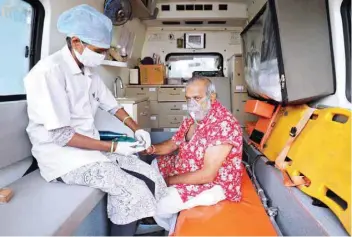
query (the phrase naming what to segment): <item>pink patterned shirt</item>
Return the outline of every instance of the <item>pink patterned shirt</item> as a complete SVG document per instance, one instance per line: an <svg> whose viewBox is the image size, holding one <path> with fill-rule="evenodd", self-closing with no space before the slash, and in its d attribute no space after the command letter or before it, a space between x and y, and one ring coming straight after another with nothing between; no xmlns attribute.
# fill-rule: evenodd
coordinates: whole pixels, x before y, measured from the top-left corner
<svg viewBox="0 0 352 237"><path fill-rule="evenodd" d="M214 181L210 183L199 185L178 184L173 186L177 189L184 202L206 190L211 188L215 185L220 185L223 189L228 200L239 202L241 198L241 180L243 169L241 162L242 158L242 131L240 125L232 114L216 100L212 105L212 107L207 116L199 123L191 140L187 142L185 138L190 127L193 123L193 119L189 118L185 119L181 125L177 133L173 136L172 140L179 146L178 155L172 155L162 156L158 158L158 166L160 171L164 177L196 171L202 168L204 163L204 158L205 152L208 147L224 144L230 144L234 146L218 172L218 174Z"/></svg>

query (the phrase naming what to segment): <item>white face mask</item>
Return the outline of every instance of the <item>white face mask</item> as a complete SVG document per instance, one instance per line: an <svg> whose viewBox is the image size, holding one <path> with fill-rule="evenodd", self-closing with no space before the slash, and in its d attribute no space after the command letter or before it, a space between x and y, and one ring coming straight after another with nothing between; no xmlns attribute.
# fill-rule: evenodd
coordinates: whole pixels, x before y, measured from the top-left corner
<svg viewBox="0 0 352 237"><path fill-rule="evenodd" d="M200 121L204 119L208 113L211 108L211 103L210 98L206 98L208 97L205 98L198 102L192 98L192 99L187 102L187 105L188 111L191 117L196 121Z"/></svg>
<svg viewBox="0 0 352 237"><path fill-rule="evenodd" d="M85 47L83 53L81 54L75 50L74 51L77 58L84 66L91 67L96 67L102 64L103 60L104 60L106 55L104 54L97 53L91 50L87 47Z"/></svg>

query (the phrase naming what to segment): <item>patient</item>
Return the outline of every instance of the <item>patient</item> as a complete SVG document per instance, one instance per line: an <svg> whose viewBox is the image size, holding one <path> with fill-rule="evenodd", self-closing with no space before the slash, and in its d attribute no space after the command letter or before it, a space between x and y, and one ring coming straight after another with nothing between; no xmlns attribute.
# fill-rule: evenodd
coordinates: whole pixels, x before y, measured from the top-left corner
<svg viewBox="0 0 352 237"><path fill-rule="evenodd" d="M172 232L175 226L178 211L202 205L202 206L213 205L224 199L237 202L241 200L241 179L243 170L241 165L242 153L242 132L239 124L232 114L216 100L215 87L209 79L205 78L191 78L188 83L186 89L187 108L191 117L184 120L176 134L169 140L160 144L154 145L147 149L147 154L154 154L160 156L152 162L152 166L159 170L165 179L168 186L168 194L158 202L157 213L154 218L157 223L164 228ZM175 150L179 153L174 154Z"/></svg>

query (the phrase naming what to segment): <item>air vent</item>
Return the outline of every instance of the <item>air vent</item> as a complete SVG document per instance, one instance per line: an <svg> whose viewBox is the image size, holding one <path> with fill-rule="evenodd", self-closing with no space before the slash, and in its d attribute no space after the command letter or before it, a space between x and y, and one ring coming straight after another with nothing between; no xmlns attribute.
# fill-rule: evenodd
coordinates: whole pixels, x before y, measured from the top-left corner
<svg viewBox="0 0 352 237"><path fill-rule="evenodd" d="M176 5L176 10L179 11L186 11L184 10L191 11L209 11L213 10L213 5L211 4L207 4L203 5L199 4L194 5L192 4L189 4L185 5ZM226 11L227 9L227 4L226 6ZM222 4L220 5L224 5L226 4Z"/></svg>
<svg viewBox="0 0 352 237"><path fill-rule="evenodd" d="M202 25L203 23L203 21L185 21L185 24L188 25Z"/></svg>
<svg viewBox="0 0 352 237"><path fill-rule="evenodd" d="M198 11L203 11L203 5L198 4L196 5L195 6L195 10Z"/></svg>
<svg viewBox="0 0 352 237"><path fill-rule="evenodd" d="M162 24L165 25L179 25L182 24L178 21L163 21Z"/></svg>
<svg viewBox="0 0 352 237"><path fill-rule="evenodd" d="M186 5L186 10L189 11L193 11L194 9L194 5Z"/></svg>
<svg viewBox="0 0 352 237"><path fill-rule="evenodd" d="M228 9L228 5L226 4L219 4L219 10L222 11L227 11Z"/></svg>
<svg viewBox="0 0 352 237"><path fill-rule="evenodd" d="M226 24L226 21L208 21L208 24L212 24L221 25Z"/></svg>
<svg viewBox="0 0 352 237"><path fill-rule="evenodd" d="M209 4L205 4L204 6L204 10L207 11L211 11L213 9L213 5Z"/></svg>
<svg viewBox="0 0 352 237"><path fill-rule="evenodd" d="M179 11L184 11L185 9L185 5L176 5L176 10Z"/></svg>
<svg viewBox="0 0 352 237"><path fill-rule="evenodd" d="M162 11L170 11L170 5L162 5L161 8Z"/></svg>

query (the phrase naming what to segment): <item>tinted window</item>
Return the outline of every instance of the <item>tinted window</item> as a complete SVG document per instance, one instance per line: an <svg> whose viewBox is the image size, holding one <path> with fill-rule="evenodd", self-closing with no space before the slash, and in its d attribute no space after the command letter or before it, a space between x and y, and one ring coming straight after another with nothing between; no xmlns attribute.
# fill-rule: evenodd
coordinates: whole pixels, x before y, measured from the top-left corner
<svg viewBox="0 0 352 237"><path fill-rule="evenodd" d="M35 58L39 58L40 50L38 50L38 26L42 25L38 20L43 21L43 9L38 7L39 1L7 0L0 0L0 27L1 31L0 44L0 101L6 101L26 98L25 95L23 79L28 72L37 60Z"/></svg>

